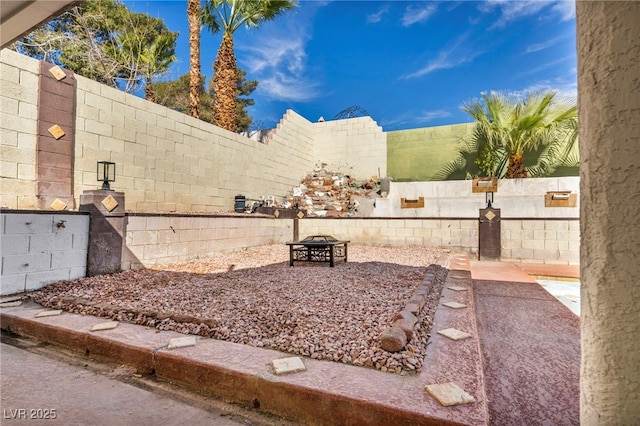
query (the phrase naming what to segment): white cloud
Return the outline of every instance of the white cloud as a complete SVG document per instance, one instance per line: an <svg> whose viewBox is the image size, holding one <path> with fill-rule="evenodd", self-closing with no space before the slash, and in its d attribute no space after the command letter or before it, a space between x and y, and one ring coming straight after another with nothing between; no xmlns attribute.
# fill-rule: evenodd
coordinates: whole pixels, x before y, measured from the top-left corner
<svg viewBox="0 0 640 426"><path fill-rule="evenodd" d="M420 114L416 117L416 122L429 122L439 118L451 117L453 115L449 112L444 110L436 110L434 111L425 111Z"/></svg>
<svg viewBox="0 0 640 426"><path fill-rule="evenodd" d="M526 53L531 53L543 50L551 47L555 45L564 40L569 38L569 35L565 35L558 37L554 38L541 43L533 44L526 47Z"/></svg>
<svg viewBox="0 0 640 426"><path fill-rule="evenodd" d="M408 6L402 18L402 25L406 27L413 25L413 24L425 22L432 14L436 12L437 8L437 3L432 3L430 2L425 5L421 7Z"/></svg>
<svg viewBox="0 0 640 426"><path fill-rule="evenodd" d="M309 81L304 80L279 72L274 72L269 78L260 79L260 83L257 89L259 91L264 91L266 96L270 98L284 101L303 102L307 102L320 96L319 86Z"/></svg>
<svg viewBox="0 0 640 426"><path fill-rule="evenodd" d="M367 23L376 23L381 21L384 14L385 14L389 11L390 7L386 5L382 7L375 13L367 15Z"/></svg>
<svg viewBox="0 0 640 426"><path fill-rule="evenodd" d="M283 67L292 73L301 72L304 68L306 57L305 45L307 41L305 35L300 35L296 38L289 37L285 38L272 37L252 46L242 48L240 49L251 53L243 62L248 67L248 71L256 73L270 69Z"/></svg>
<svg viewBox="0 0 640 426"><path fill-rule="evenodd" d="M312 28L311 21L316 10L328 3L315 2L312 8L305 8L305 14L287 15L276 23L271 22L260 29L260 35L250 39L256 41L249 44L236 44L237 50L243 54L237 58L247 70L248 78L256 79L260 82L256 90L266 97L276 100L306 102L314 99L320 96L319 83L312 80L311 74L307 65L307 43L313 38L307 29Z"/></svg>
<svg viewBox="0 0 640 426"><path fill-rule="evenodd" d="M575 57L567 56L568 57L563 57L550 62L545 63L538 66L534 68L528 69L525 71L517 74L515 77L516 78L539 73L540 72L547 69L552 68L560 64L569 60L575 60Z"/></svg>
<svg viewBox="0 0 640 426"><path fill-rule="evenodd" d="M575 18L575 0L561 0L552 6L552 9L561 15L561 21L567 21Z"/></svg>
<svg viewBox="0 0 640 426"><path fill-rule="evenodd" d="M508 95L517 98L524 98L525 94L552 90L556 92L556 99L561 100L575 100L577 97L577 83L576 68L573 68L564 75L550 79L545 79L537 80L521 90L514 90L505 92Z"/></svg>
<svg viewBox="0 0 640 426"><path fill-rule="evenodd" d="M537 14L550 5L552 10L561 15L561 20L564 21L568 20L575 16L575 8L571 9L572 6L568 3L574 4L573 0L548 1L544 0L523 0L519 1L509 0L488 0L480 4L479 9L484 13L490 13L497 9L499 10L500 14L499 18L494 24L490 26L490 29L499 28L503 28L511 23Z"/></svg>
<svg viewBox="0 0 640 426"><path fill-rule="evenodd" d="M473 61L475 58L483 53L482 51L470 51L470 49L466 47L462 47L464 42L469 34L464 34L456 39L453 44L442 50L438 53L436 58L432 60L419 70L401 77L403 79L407 79L420 77L440 69L448 69Z"/></svg>
<svg viewBox="0 0 640 426"><path fill-rule="evenodd" d="M406 111L391 118L381 119L378 123L386 129L395 129L406 128L407 124L414 125L423 125L440 118L445 118L452 117L453 114L445 110L436 110L432 111L424 111L417 114L412 111Z"/></svg>

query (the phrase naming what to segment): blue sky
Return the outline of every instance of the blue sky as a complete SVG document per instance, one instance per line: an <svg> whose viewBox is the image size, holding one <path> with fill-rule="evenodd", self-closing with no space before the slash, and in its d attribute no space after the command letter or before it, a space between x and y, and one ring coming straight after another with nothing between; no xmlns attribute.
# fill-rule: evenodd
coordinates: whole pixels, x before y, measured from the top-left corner
<svg viewBox="0 0 640 426"><path fill-rule="evenodd" d="M554 1L526 0L453 1L302 1L295 9L256 29L239 29L234 36L235 50L239 67L247 71L247 78L260 81L251 97L256 103L248 111L259 128L273 128L289 108L313 122L322 117L329 120L348 107L359 105L386 131L398 130L468 122L472 119L459 108L463 103L479 97L482 92L501 91L519 94L532 90L555 89L563 95L575 96L577 87L575 33L575 2L571 0ZM132 10L163 18L170 29L179 32L176 54L178 62L173 65L168 76L174 79L189 71L188 29L185 0L134 0L124 2ZM222 37L203 28L201 38L201 67L208 80L213 75L212 66Z"/></svg>

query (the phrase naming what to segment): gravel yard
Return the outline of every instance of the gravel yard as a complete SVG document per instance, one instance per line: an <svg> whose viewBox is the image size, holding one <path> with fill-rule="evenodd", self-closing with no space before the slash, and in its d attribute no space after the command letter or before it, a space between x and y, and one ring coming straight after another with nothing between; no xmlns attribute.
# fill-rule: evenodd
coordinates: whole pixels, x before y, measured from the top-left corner
<svg viewBox="0 0 640 426"><path fill-rule="evenodd" d="M338 263L334 269L325 264L296 263L295 268L288 265L288 248L284 245L272 245L221 254L215 257L165 266L161 268L125 272L51 284L30 295L33 300L47 307L97 316L243 344L274 349L292 354L367 367L402 374L421 371L434 312L437 307L451 257L447 251L422 247L389 248L349 245L349 263ZM379 348L378 339L381 332L392 324L394 315L404 308L412 293L423 280L428 266L434 264L436 279L414 330L414 337L401 352L391 353Z"/></svg>

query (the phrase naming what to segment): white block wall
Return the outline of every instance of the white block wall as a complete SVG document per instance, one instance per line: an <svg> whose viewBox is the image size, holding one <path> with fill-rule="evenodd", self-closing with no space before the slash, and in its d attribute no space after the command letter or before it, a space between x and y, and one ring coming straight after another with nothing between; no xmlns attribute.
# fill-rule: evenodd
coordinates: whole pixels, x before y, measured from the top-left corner
<svg viewBox="0 0 640 426"><path fill-rule="evenodd" d="M274 131L269 144L264 144L193 118L189 116L81 77L77 75L77 94L74 192L77 198L84 190L96 189L96 161L106 160L116 162L116 180L111 187L126 194L127 210L138 212L194 212L233 211L234 197L239 194L255 199L267 195L284 196L313 168L313 143L310 123L302 117L290 111L284 117L280 127Z"/></svg>
<svg viewBox="0 0 640 426"><path fill-rule="evenodd" d="M358 244L378 246L404 246L413 245L444 248L477 256L479 244L479 225L478 218L474 219L367 219L307 218L299 221L299 234L301 238L311 235L329 235ZM579 264L580 242L579 221L575 219L502 219L501 224L501 260L528 263L565 264Z"/></svg>
<svg viewBox="0 0 640 426"><path fill-rule="evenodd" d="M373 217L410 217L414 218L437 217L478 218L480 208L486 208L485 193L472 193L472 180L425 182L391 182L388 198L376 199L376 207L372 213ZM550 191L570 191L579 196L579 177L556 178L502 179L498 181L498 191L494 193L493 207L501 209L501 218L579 218L579 201L575 207L545 207L545 194ZM417 200L420 196L425 198L424 208L401 208L401 198Z"/></svg>
<svg viewBox="0 0 640 426"><path fill-rule="evenodd" d="M256 246L283 243L293 239L293 220L258 217L230 217L163 215L152 216L140 215L129 215L126 239L127 246L134 259L130 264L122 266L126 269L131 268L135 269L153 265L165 264L215 256L217 253Z"/></svg>
<svg viewBox="0 0 640 426"><path fill-rule="evenodd" d="M36 161L38 84L39 62L7 49L1 49L0 54L0 206L17 209L38 209L36 195Z"/></svg>
<svg viewBox="0 0 640 426"><path fill-rule="evenodd" d="M370 117L362 117L313 123L315 158L318 162L327 163L328 170L346 173L358 179L367 179L373 176L387 177L387 137L380 126Z"/></svg>
<svg viewBox="0 0 640 426"><path fill-rule="evenodd" d="M501 227L502 260L532 263L559 264L567 264L578 265L580 261L580 225L579 220L547 219L539 220L510 219L502 219Z"/></svg>
<svg viewBox="0 0 640 426"><path fill-rule="evenodd" d="M1 240L1 275L0 294L4 295L33 290L40 288L48 283L84 277L86 273L89 221L89 216L82 214L48 213L31 213L25 212L7 213L3 212L0 216Z"/></svg>
<svg viewBox="0 0 640 426"><path fill-rule="evenodd" d="M299 221L299 234L301 238L311 235L320 235L327 234L343 240L347 240L359 244L377 246L404 246L411 245L446 248L456 251L473 253L477 253L478 241L478 220L468 219L440 219L434 218L426 219L349 219L325 218L314 219L306 218Z"/></svg>

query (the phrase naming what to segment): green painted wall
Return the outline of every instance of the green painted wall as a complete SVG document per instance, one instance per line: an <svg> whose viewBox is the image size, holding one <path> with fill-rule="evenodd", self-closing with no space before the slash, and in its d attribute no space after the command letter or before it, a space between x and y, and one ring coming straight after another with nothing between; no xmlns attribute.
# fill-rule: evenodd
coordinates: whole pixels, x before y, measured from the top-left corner
<svg viewBox="0 0 640 426"><path fill-rule="evenodd" d="M459 150L459 141L464 137L469 137L472 133L474 123L465 123L460 124L387 132L387 173L395 182L418 181L428 181L435 180L434 176L447 164L455 158Z"/></svg>
<svg viewBox="0 0 640 426"><path fill-rule="evenodd" d="M474 122L451 125L404 130L387 132L387 175L397 182L422 181L433 181L438 173L458 155L462 139L471 137L475 123ZM559 167L549 176L556 177L579 176L579 167ZM578 155L578 143L571 154ZM525 155L525 166L529 157L536 158L535 156ZM464 172L461 172L460 179L464 179Z"/></svg>

